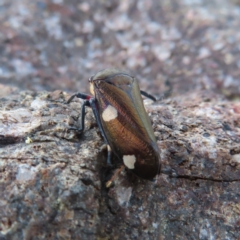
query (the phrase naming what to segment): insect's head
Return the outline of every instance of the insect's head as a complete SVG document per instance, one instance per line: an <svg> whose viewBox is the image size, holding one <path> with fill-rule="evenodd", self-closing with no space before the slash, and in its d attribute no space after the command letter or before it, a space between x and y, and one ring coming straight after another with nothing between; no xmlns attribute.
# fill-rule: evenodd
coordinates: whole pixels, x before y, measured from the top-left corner
<svg viewBox="0 0 240 240"><path fill-rule="evenodd" d="M95 75L89 78L90 87L90 91L93 96L94 94L94 89L97 88L101 88L101 85L103 82L109 84L113 85L119 88L124 88L124 86L128 86L132 84L134 80L134 78L127 74L117 69L106 69L104 70L99 72Z"/></svg>

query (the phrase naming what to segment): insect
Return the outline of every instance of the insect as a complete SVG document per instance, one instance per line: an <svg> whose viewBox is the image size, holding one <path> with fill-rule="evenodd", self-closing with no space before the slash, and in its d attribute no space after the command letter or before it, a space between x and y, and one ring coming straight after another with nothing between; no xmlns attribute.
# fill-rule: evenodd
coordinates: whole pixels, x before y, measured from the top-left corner
<svg viewBox="0 0 240 240"><path fill-rule="evenodd" d="M145 110L141 94L154 100L156 99L145 92L140 90L136 79L133 77L116 69L105 69L89 79L90 85L90 91L93 96L81 93L77 93L71 96L67 102L70 103L75 97L80 98L85 100L82 106L81 119L81 124L80 128L71 128L71 130L76 130L80 132L84 131L85 107L91 107L102 135L105 141L108 145L108 164L110 161L112 152L122 161L125 167L141 178L151 180L160 172L160 161L158 148L150 120Z"/></svg>

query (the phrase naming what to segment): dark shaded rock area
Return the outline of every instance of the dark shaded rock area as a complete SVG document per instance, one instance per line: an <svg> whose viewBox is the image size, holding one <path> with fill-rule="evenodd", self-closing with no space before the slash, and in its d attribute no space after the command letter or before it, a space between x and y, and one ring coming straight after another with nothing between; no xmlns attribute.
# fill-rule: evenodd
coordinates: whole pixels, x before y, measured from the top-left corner
<svg viewBox="0 0 240 240"><path fill-rule="evenodd" d="M23 0L19 1L1 0L0 5L0 208L0 239L12 240L27 239L155 239L160 240L183 239L240 239L240 30L240 2L236 0L187 0L99 1L53 0L37 1ZM145 101L146 108L151 118L160 151L162 166L161 173L154 182L141 180L124 169L109 190L104 185L113 172L106 167L106 153L103 140L90 109L86 112L86 128L83 134L67 130L72 126L78 126L82 102L78 99L69 104L65 103L73 91L88 92L88 77L107 67L118 67L137 77L142 89L154 94L160 100L155 103Z"/></svg>

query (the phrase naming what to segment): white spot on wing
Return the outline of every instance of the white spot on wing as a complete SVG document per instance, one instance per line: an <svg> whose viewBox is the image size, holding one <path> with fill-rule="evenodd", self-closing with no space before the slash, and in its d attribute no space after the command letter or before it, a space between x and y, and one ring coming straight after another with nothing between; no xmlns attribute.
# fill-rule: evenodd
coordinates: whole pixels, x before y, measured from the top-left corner
<svg viewBox="0 0 240 240"><path fill-rule="evenodd" d="M113 119L117 118L118 114L117 110L112 105L108 105L106 109L103 111L102 116L103 120L106 122L113 120Z"/></svg>
<svg viewBox="0 0 240 240"><path fill-rule="evenodd" d="M123 161L125 166L130 169L134 169L134 165L136 161L136 159L135 155L124 155L123 157Z"/></svg>

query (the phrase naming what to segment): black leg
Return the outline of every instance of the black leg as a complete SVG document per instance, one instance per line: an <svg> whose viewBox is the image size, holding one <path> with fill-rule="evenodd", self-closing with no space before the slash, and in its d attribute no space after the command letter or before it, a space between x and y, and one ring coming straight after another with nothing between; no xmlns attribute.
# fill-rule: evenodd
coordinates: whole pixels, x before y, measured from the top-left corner
<svg viewBox="0 0 240 240"><path fill-rule="evenodd" d="M80 98L85 100L83 103L81 113L81 124L80 128L77 128L73 127L68 129L70 130L74 130L80 132L84 131L85 123L84 125L85 117L85 107L91 107L98 125L102 136L103 136L105 142L108 143L108 142L105 135L101 122L98 110L96 99L89 95L81 93L77 93L73 95L72 95L67 102L68 103L70 103L75 97ZM111 149L108 144L108 154L107 163L108 165L112 165L111 160L112 153Z"/></svg>
<svg viewBox="0 0 240 240"><path fill-rule="evenodd" d="M73 127L69 128L69 130L74 130L78 132L83 132L85 127L84 120L85 122L85 108L86 106L90 106L89 101L90 100L85 100L82 106L81 115L81 126L79 128Z"/></svg>
<svg viewBox="0 0 240 240"><path fill-rule="evenodd" d="M81 115L81 126L79 128L73 127L69 128L69 130L74 130L80 132L84 131L84 127L85 127L84 123L85 119L85 108L86 106L90 107L90 105L89 101L92 97L89 95L82 93L77 93L73 95L72 95L67 102L68 104L76 97L82 99L84 99L85 100L82 106Z"/></svg>
<svg viewBox="0 0 240 240"><path fill-rule="evenodd" d="M154 101L156 101L156 98L153 96L144 91L140 90L140 93L144 96Z"/></svg>
<svg viewBox="0 0 240 240"><path fill-rule="evenodd" d="M67 104L69 104L75 97L86 100L90 100L92 97L92 96L82 93L77 93L73 95L68 99Z"/></svg>
<svg viewBox="0 0 240 240"><path fill-rule="evenodd" d="M106 187L107 188L109 188L112 184L115 179L116 179L119 174L124 168L126 166L123 165L117 169L114 174L108 182L107 180Z"/></svg>
<svg viewBox="0 0 240 240"><path fill-rule="evenodd" d="M75 130L79 132L82 132L84 129L85 111L85 107L91 107L93 111L95 118L100 129L100 131L106 143L107 143L107 140L104 133L101 123L100 119L96 102L96 99L92 97L89 95L81 93L77 93L73 95L72 95L68 101L66 102L69 103L75 98L73 97L75 97L83 99L85 99L85 100L82 106L81 117L81 124L80 128L70 128L70 130Z"/></svg>
<svg viewBox="0 0 240 240"><path fill-rule="evenodd" d="M103 137L105 142L108 143L108 142L105 135L103 128L101 124L101 122L97 106L95 98L91 98L89 101L89 103L92 109L96 120L99 127L101 133Z"/></svg>
<svg viewBox="0 0 240 240"><path fill-rule="evenodd" d="M112 156L112 151L110 146L108 145L107 144L107 149L108 153L107 158L107 164L108 166L112 166L112 160L111 162Z"/></svg>
<svg viewBox="0 0 240 240"><path fill-rule="evenodd" d="M106 143L108 144L107 147L108 152L107 161L107 165L112 166L112 160L111 162L112 155L112 151L109 145L103 129L100 118L97 105L96 100L95 98L91 98L89 101L90 105L92 109L96 120L100 130L101 134L102 135L105 142Z"/></svg>

